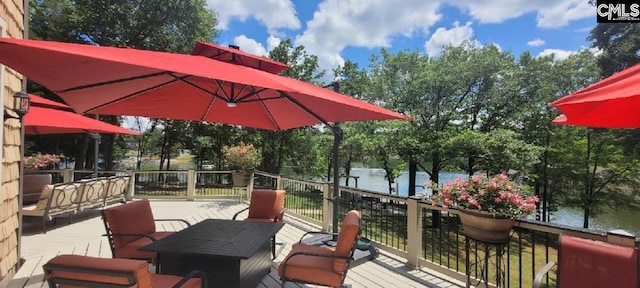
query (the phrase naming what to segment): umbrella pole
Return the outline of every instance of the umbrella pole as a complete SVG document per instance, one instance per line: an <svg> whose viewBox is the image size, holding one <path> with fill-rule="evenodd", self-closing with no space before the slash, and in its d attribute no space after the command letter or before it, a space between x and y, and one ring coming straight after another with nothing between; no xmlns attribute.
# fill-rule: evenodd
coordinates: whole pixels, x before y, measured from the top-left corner
<svg viewBox="0 0 640 288"><path fill-rule="evenodd" d="M92 178L97 178L98 176L98 169L99 151L99 146L101 138L100 134L96 133L90 133L90 137L94 140L94 164L93 169ZM96 116L96 120L98 118L97 114Z"/></svg>
<svg viewBox="0 0 640 288"><path fill-rule="evenodd" d="M332 232L334 233L333 240L337 242L337 238L338 228L338 223L339 201L340 196L339 189L339 146L342 140L343 136L343 132L341 128L339 123L335 123L331 128L334 136L333 151L333 185L332 196L330 200L332 204Z"/></svg>

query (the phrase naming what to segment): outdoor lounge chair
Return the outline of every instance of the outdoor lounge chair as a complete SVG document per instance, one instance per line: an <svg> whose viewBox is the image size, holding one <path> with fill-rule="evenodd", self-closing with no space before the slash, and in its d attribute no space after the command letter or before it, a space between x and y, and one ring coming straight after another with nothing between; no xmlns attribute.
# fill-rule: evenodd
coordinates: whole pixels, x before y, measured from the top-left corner
<svg viewBox="0 0 640 288"><path fill-rule="evenodd" d="M113 258L124 258L144 260L155 263L156 254L152 252L142 251L138 249L149 244L154 241L175 233L172 231L156 231L156 221L179 221L190 227L190 223L182 219L154 219L148 198L142 199L102 210L102 216L110 246L112 252Z"/></svg>
<svg viewBox="0 0 640 288"><path fill-rule="evenodd" d="M54 220L54 224L57 218L65 217L68 219L68 223L71 223L71 216L77 213L79 202L82 196L83 188L84 184L77 182L71 182L67 183L60 183L53 185L47 185L43 188L38 201L35 205L24 207L21 210L24 217L42 218L42 227L43 233L46 233L46 224L48 220Z"/></svg>
<svg viewBox="0 0 640 288"><path fill-rule="evenodd" d="M557 287L563 288L568 287L597 287L638 288L640 283L638 283L638 248L622 246L600 241L579 238L560 234L557 269ZM549 261L536 275L533 287L540 287L544 275L557 264Z"/></svg>
<svg viewBox="0 0 640 288"><path fill-rule="evenodd" d="M202 271L193 271L184 276L153 274L149 272L148 264L141 260L100 258L78 255L59 255L48 261L43 267L45 275L44 278L48 283L50 288L57 287L126 287L149 288L179 287L188 288L202 288L207 287L207 277Z"/></svg>
<svg viewBox="0 0 640 288"><path fill-rule="evenodd" d="M241 210L234 215L232 219L235 220L242 213L247 210L249 210L248 215L245 221L264 222L282 222L284 217L286 197L286 191L282 190L252 190L249 207ZM272 239L272 255L274 259L276 256L276 251L275 247L277 244L284 245L284 243L276 243L275 236Z"/></svg>
<svg viewBox="0 0 640 288"><path fill-rule="evenodd" d="M282 282L282 287L284 287L286 281L315 284L336 287L342 286L353 257L353 255L360 232L360 223L361 219L359 211L351 210L345 216L339 232L335 248L326 247L304 244L301 239L298 243L294 245L289 253L279 266L278 273ZM322 232L307 232L303 237L310 234L331 234Z"/></svg>
<svg viewBox="0 0 640 288"><path fill-rule="evenodd" d="M23 179L23 206L32 204L37 203L44 188L48 185L52 183L52 174L25 174Z"/></svg>

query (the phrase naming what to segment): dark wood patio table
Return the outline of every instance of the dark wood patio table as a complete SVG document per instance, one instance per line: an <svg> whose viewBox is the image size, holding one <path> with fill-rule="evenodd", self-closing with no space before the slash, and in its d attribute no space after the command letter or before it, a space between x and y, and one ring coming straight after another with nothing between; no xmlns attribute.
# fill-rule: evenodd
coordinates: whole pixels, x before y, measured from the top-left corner
<svg viewBox="0 0 640 288"><path fill-rule="evenodd" d="M158 253L157 263L161 274L185 275L193 270L200 270L205 272L208 278L209 287L256 287L269 272L272 263L271 252L271 238L284 226L283 222L261 222L239 221L216 219L208 219L186 228L177 233L156 241L140 249Z"/></svg>

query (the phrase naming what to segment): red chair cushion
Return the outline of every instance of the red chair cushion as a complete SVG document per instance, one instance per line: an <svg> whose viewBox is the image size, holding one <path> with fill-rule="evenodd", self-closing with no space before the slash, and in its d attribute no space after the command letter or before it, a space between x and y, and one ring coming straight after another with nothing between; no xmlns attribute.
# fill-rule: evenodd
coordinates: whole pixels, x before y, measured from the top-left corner
<svg viewBox="0 0 640 288"><path fill-rule="evenodd" d="M152 274L151 280L152 288L170 288L182 279L182 277L172 275ZM180 286L180 288L202 288L201 279L197 278L192 278L187 281L184 285Z"/></svg>
<svg viewBox="0 0 640 288"><path fill-rule="evenodd" d="M360 215L359 211L351 210L345 216L339 231L338 237L335 250L335 254L340 256L349 257L352 250L354 246L360 232ZM345 271L347 263L347 261L343 259L335 259L334 261L333 268L335 272L341 273Z"/></svg>
<svg viewBox="0 0 640 288"><path fill-rule="evenodd" d="M286 259L281 263L287 263L279 266L278 271L279 277L299 281L325 285L335 287L340 287L344 270L338 273L333 269L334 258L318 257L302 255L298 255L291 257L291 255L297 252L304 252L334 255L334 250L329 248L302 244L295 244Z"/></svg>
<svg viewBox="0 0 640 288"><path fill-rule="evenodd" d="M153 241L146 237L142 237L134 241L130 242L126 246L119 247L115 251L115 258L145 259L149 259L153 263L155 263L156 252L142 251L138 249L151 243ZM176 232L160 231L150 234L157 239L161 239Z"/></svg>
<svg viewBox="0 0 640 288"><path fill-rule="evenodd" d="M285 208L285 204L286 192L283 190L262 190L258 189L252 191L249 211L247 220L262 219L269 219L273 220L276 215ZM283 221L281 217L278 221Z"/></svg>
<svg viewBox="0 0 640 288"><path fill-rule="evenodd" d="M53 269L49 274L45 275L45 279L60 278L99 283L123 285L140 288L158 288L171 287L183 278L179 276L169 275L151 274L147 263L141 260L123 259L101 258L78 255L60 255L51 259L47 264L65 265L70 268L76 268L76 271L67 271L63 268L59 269ZM202 287L201 279L197 278L189 279L182 288L195 288ZM106 270L122 272L122 275L116 275L100 274ZM128 275L134 275L133 283L128 279ZM84 271L80 272L77 268L83 268ZM64 287L76 287L69 285L64 285Z"/></svg>
<svg viewBox="0 0 640 288"><path fill-rule="evenodd" d="M638 288L638 260L637 250L632 247L625 247L604 242L579 238L563 235L560 239L558 274L559 287L595 287Z"/></svg>
<svg viewBox="0 0 640 288"><path fill-rule="evenodd" d="M56 269L45 275L45 279L56 278L74 279L75 280L124 285L135 284L137 283L137 287L151 287L151 275L149 272L148 265L145 261L128 259L121 259L101 258L77 255L60 255L53 258L46 263L53 264L92 269L98 272L106 269L116 271L124 272L124 275L108 275L93 273L89 270L81 272L75 271L66 271L63 269ZM135 283L130 283L126 276L128 272L134 275Z"/></svg>
<svg viewBox="0 0 640 288"><path fill-rule="evenodd" d="M103 210L103 216L108 223L111 231L115 234L153 234L156 230L155 224L148 198L136 201L127 203ZM117 236L113 238L115 249L126 246L129 243L138 239L140 237L119 237Z"/></svg>

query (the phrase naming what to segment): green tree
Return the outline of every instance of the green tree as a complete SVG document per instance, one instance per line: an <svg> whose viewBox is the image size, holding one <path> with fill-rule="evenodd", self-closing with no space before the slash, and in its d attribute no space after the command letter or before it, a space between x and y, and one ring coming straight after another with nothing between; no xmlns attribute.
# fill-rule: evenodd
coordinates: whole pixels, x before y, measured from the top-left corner
<svg viewBox="0 0 640 288"><path fill-rule="evenodd" d="M602 51L602 53L598 58L598 64L605 78L617 72L632 66L640 62L640 23L598 23L591 31L586 40L593 41L591 46Z"/></svg>
<svg viewBox="0 0 640 288"><path fill-rule="evenodd" d="M314 147L311 137L317 133L317 128L313 127L303 127L281 131L273 131L253 129L249 129L250 133L257 135L263 157L263 163L260 169L269 172L279 174L285 164L290 164L294 169L296 173L305 174L309 173L314 174L315 168L315 159L309 151L318 151ZM318 61L317 56L307 54L305 50L304 46L293 46L291 40L287 39L280 42L269 54L269 58L286 64L291 67L279 73L280 75L296 79L307 82L314 83L324 75L324 72L318 70Z"/></svg>

